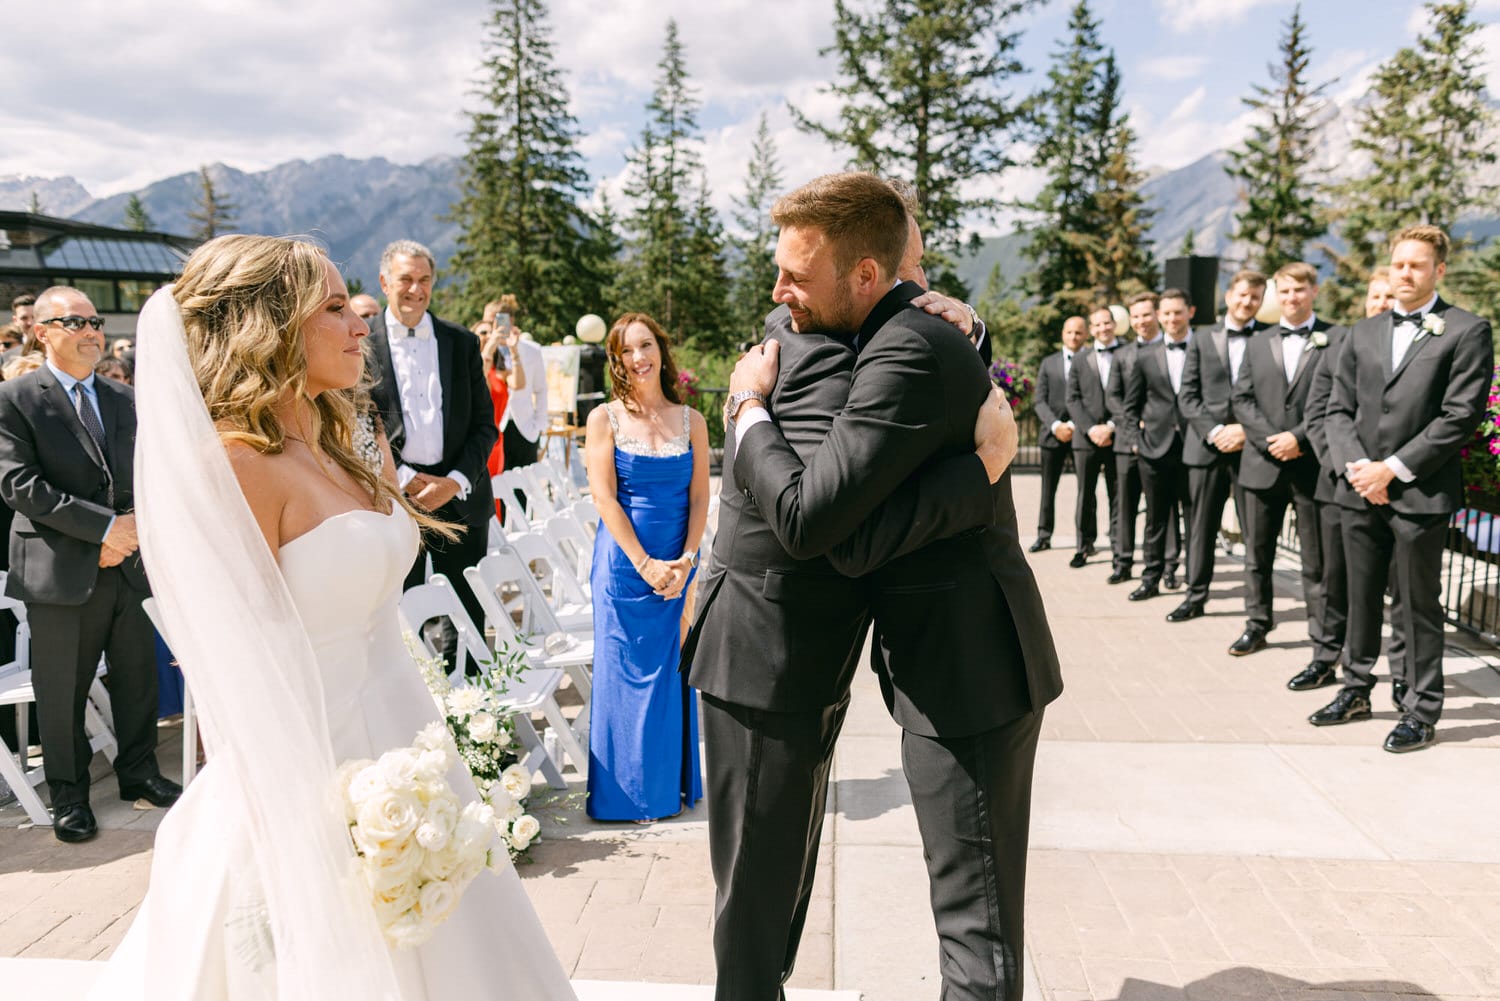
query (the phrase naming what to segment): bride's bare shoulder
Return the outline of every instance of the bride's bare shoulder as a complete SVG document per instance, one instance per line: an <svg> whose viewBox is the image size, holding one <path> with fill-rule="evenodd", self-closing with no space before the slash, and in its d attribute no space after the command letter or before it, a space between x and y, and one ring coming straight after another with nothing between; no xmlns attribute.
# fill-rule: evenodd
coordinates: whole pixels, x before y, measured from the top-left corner
<svg viewBox="0 0 1500 1001"><path fill-rule="evenodd" d="M225 443L226 451L240 487L269 546L274 553L281 545L280 528L282 518L290 493L295 470L284 454L265 454L243 442L231 440Z"/></svg>

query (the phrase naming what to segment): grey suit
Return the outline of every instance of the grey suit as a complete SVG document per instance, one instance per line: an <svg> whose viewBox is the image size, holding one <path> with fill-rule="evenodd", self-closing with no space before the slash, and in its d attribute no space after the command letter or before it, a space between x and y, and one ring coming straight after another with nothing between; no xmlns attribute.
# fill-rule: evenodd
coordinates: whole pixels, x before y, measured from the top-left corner
<svg viewBox="0 0 1500 1001"><path fill-rule="evenodd" d="M1336 486L1336 500L1344 509L1344 540L1349 569L1348 660L1344 688L1368 692L1379 651L1385 583L1392 564L1402 599L1410 686L1403 709L1422 723L1436 724L1443 706L1441 557L1448 520L1463 500L1460 451L1482 420L1493 370L1491 322L1438 299L1431 312L1445 322L1443 333L1417 335L1398 363L1393 358L1394 312L1359 322L1341 351L1325 422L1330 462L1337 471L1361 459L1380 461L1395 456L1415 475L1413 482L1390 481L1387 505L1370 505L1351 488L1345 476Z"/></svg>
<svg viewBox="0 0 1500 1001"><path fill-rule="evenodd" d="M1093 545L1097 537L1097 485L1101 474L1105 479L1111 535L1117 512L1117 500L1115 472L1115 454L1113 443L1102 447L1094 444L1087 432L1093 426L1110 422L1105 383L1096 346L1090 346L1077 353L1069 373L1067 401L1069 414L1075 425L1072 447L1078 486L1077 504L1075 508L1076 548L1080 554ZM1117 348L1113 346L1108 350L1113 364Z"/></svg>
<svg viewBox="0 0 1500 1001"><path fill-rule="evenodd" d="M1144 491L1138 453L1140 428L1127 418L1125 403L1131 376L1144 345L1138 340L1120 346L1116 352L1106 391L1106 403L1110 418L1115 422L1114 446L1116 481L1116 518L1113 542L1113 569L1129 573L1133 567L1137 533L1136 527ZM1182 534L1179 506L1174 497L1167 515L1164 561L1166 574L1175 574L1179 566Z"/></svg>
<svg viewBox="0 0 1500 1001"><path fill-rule="evenodd" d="M1039 365L1035 399L1035 409L1039 424L1039 447L1042 470L1042 492L1038 515L1038 540L1050 540L1055 526L1055 497L1070 449L1067 443L1058 440L1052 430L1054 423L1066 423L1070 420L1067 402L1068 381L1065 352L1060 350L1045 357Z"/></svg>

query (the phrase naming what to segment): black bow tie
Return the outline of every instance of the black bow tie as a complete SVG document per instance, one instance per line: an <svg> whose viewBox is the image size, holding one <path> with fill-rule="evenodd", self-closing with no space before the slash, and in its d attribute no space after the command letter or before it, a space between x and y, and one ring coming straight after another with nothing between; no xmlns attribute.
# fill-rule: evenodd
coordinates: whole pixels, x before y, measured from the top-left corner
<svg viewBox="0 0 1500 1001"><path fill-rule="evenodd" d="M1094 349L1097 354L1109 354L1115 351L1119 345L1115 344L1107 347L1097 347Z"/></svg>
<svg viewBox="0 0 1500 1001"><path fill-rule="evenodd" d="M1282 332L1283 336L1288 336L1292 335L1303 336L1307 335L1311 329L1311 324L1295 327L1289 327L1282 324Z"/></svg>
<svg viewBox="0 0 1500 1001"><path fill-rule="evenodd" d="M1189 343L1185 339L1181 341L1172 341L1169 339L1165 346L1167 350L1178 350L1185 351Z"/></svg>
<svg viewBox="0 0 1500 1001"><path fill-rule="evenodd" d="M1404 313L1398 310L1393 310L1394 322L1398 324L1410 322L1420 325L1423 320L1425 314L1421 312L1408 313Z"/></svg>
<svg viewBox="0 0 1500 1001"><path fill-rule="evenodd" d="M1226 328L1227 335L1232 338L1239 337L1248 337L1252 335L1253 331L1248 327L1237 330Z"/></svg>

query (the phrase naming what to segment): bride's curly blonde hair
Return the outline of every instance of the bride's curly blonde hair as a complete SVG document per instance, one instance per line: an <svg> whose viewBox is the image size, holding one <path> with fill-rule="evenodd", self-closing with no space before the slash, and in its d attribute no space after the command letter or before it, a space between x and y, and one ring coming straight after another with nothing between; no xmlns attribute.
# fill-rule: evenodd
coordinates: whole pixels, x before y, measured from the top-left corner
<svg viewBox="0 0 1500 1001"><path fill-rule="evenodd" d="M288 392L306 395L307 361L301 327L326 300L326 253L319 246L302 240L250 235L228 235L206 242L189 257L172 293L182 315L189 358L205 403L222 440L241 442L264 454L282 453L287 435L275 409ZM424 527L449 536L451 528L416 507L357 456L352 441L358 401L368 393L368 376L353 390L326 391L311 400L312 434L321 450L378 502L388 499L402 506Z"/></svg>

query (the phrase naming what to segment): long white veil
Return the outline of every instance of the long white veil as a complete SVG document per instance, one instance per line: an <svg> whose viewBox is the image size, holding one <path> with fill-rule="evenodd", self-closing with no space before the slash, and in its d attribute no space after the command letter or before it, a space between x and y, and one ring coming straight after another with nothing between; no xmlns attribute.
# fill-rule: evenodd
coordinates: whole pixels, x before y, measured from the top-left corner
<svg viewBox="0 0 1500 1001"><path fill-rule="evenodd" d="M237 816L214 819L248 828L249 857L233 860L233 882L260 886L274 952L274 997L280 1001L327 1001L338 998L396 1001L400 996L391 958L379 929L368 892L354 870L335 773L321 681L313 650L273 555L266 546L207 411L189 363L182 319L169 287L154 293L141 314L138 328L136 493L141 547L166 632L191 687L213 757L202 779L228 784L243 807ZM162 928L145 928L152 956L172 953L170 920L164 918ZM192 837L224 837L224 830L208 827ZM165 983L154 997L177 997ZM170 874L191 884L194 873Z"/></svg>

